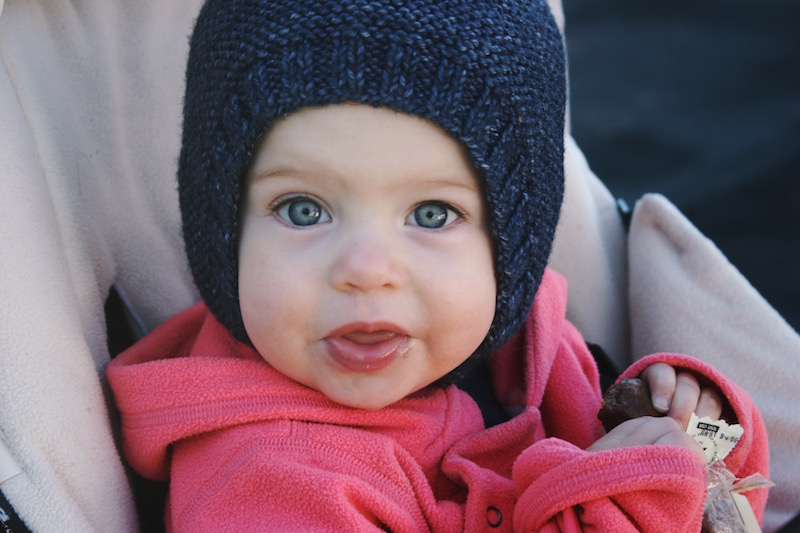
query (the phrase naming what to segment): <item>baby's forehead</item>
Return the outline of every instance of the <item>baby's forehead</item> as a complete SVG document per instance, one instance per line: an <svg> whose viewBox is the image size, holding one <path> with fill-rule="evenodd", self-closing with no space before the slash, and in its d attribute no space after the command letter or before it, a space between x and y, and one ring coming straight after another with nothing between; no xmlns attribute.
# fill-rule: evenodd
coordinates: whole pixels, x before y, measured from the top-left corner
<svg viewBox="0 0 800 533"><path fill-rule="evenodd" d="M445 184L468 184L472 187L479 183L478 175L464 146L434 122L388 108L349 103L318 107L307 107L276 121L256 147L248 173L248 183L275 176L286 177L332 179L362 174L395 176L399 184L423 181Z"/></svg>

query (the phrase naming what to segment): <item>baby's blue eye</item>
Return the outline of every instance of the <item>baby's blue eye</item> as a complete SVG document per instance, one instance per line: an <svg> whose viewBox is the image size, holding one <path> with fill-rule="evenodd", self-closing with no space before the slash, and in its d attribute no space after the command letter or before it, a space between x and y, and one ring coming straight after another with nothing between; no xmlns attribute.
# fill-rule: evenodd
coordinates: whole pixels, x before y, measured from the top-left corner
<svg viewBox="0 0 800 533"><path fill-rule="evenodd" d="M438 229L450 224L456 219L457 215L452 208L440 202L426 202L417 206L407 219L409 223L428 229Z"/></svg>
<svg viewBox="0 0 800 533"><path fill-rule="evenodd" d="M315 225L321 223L330 221L330 215L319 203L312 199L308 198L297 198L281 203L275 211L277 215L287 222L293 225L302 227Z"/></svg>

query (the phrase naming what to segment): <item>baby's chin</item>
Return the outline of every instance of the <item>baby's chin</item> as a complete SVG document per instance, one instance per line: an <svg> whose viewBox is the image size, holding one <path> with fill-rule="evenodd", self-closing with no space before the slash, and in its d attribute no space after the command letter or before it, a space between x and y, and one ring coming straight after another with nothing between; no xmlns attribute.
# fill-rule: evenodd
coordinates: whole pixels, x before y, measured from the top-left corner
<svg viewBox="0 0 800 533"><path fill-rule="evenodd" d="M339 404L350 407L370 411L376 411L388 407L405 398L423 396L427 394L429 384L416 384L410 387L401 385L384 383L378 380L367 385L361 383L356 386L349 384L341 384L336 387L317 388L317 390L331 400Z"/></svg>
<svg viewBox="0 0 800 533"><path fill-rule="evenodd" d="M376 394L352 395L354 394L327 394L323 392L328 399L345 406L370 411L377 411L385 408L405 398L408 395L398 395Z"/></svg>

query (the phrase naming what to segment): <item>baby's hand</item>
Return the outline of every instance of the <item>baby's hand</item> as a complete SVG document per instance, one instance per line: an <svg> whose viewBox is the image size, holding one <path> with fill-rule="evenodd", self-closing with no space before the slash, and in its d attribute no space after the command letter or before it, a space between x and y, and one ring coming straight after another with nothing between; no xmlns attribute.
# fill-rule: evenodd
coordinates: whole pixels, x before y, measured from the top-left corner
<svg viewBox="0 0 800 533"><path fill-rule="evenodd" d="M664 363L655 363L645 369L640 377L648 383L651 393L651 400L656 410L677 421L685 432L692 413L696 413L698 417L709 416L713 420L718 420L722 412L722 402L719 392L715 389L700 386L696 378L690 373L682 371L678 372L671 366Z"/></svg>
<svg viewBox="0 0 800 533"><path fill-rule="evenodd" d="M675 445L683 447L693 452L705 463L706 459L705 453L699 444L681 427L679 422L669 417L653 417L645 416L626 421L617 426L586 449L593 452L611 449L652 444Z"/></svg>
<svg viewBox="0 0 800 533"><path fill-rule="evenodd" d="M588 448L589 452L616 448L652 444L671 444L681 446L693 452L705 462L705 454L699 445L685 431L692 413L696 413L699 417L708 416L715 420L720 418L722 411L721 395L714 389L702 387L694 376L687 372L678 372L672 367L664 363L657 363L645 369L640 378L646 382L651 392L651 401L656 411L668 416L661 417L640 416L619 424ZM610 421L601 417L605 426Z"/></svg>

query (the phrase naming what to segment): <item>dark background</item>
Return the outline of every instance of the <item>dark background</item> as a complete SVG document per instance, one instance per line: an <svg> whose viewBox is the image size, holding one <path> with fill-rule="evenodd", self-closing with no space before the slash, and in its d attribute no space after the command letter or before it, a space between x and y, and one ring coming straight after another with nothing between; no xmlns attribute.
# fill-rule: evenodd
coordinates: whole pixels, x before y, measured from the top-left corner
<svg viewBox="0 0 800 533"><path fill-rule="evenodd" d="M573 134L591 166L615 196L625 199L630 205L645 192L660 192L669 198L719 248L796 330L800 330L800 101L800 0L696 0L692 1L590 0L564 0L570 75Z"/></svg>

